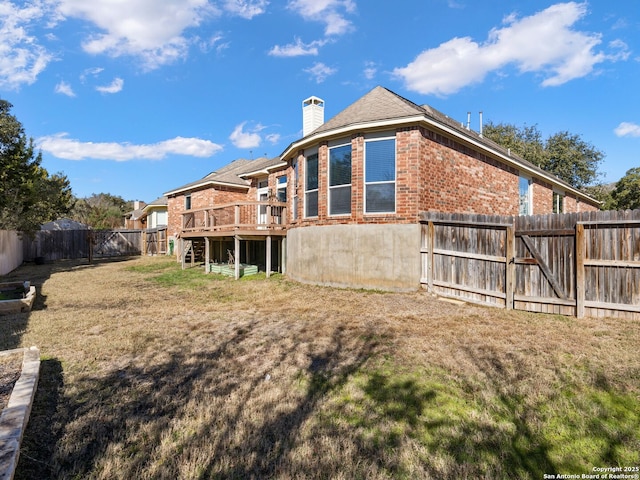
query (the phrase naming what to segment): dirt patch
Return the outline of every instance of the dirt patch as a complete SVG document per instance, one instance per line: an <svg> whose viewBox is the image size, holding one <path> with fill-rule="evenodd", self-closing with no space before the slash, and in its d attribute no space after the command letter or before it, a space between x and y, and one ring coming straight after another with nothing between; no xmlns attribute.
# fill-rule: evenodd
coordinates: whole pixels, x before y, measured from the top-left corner
<svg viewBox="0 0 640 480"><path fill-rule="evenodd" d="M0 355L0 411L6 407L10 398L14 385L20 377L22 370L23 353L13 353L8 355Z"/></svg>

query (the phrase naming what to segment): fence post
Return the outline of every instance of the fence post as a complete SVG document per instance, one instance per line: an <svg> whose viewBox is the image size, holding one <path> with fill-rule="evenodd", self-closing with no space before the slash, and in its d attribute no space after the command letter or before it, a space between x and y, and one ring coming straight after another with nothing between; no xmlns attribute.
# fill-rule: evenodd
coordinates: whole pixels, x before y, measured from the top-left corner
<svg viewBox="0 0 640 480"><path fill-rule="evenodd" d="M584 225L580 223L576 223L575 247L576 269L576 318L584 318L585 314L585 246Z"/></svg>
<svg viewBox="0 0 640 480"><path fill-rule="evenodd" d="M515 228L512 226L506 228L505 255L505 295L506 309L509 310L513 309L514 300L515 258Z"/></svg>
<svg viewBox="0 0 640 480"><path fill-rule="evenodd" d="M427 274L428 288L431 293L433 293L433 282L434 278L433 263L434 257L435 231L434 221L428 221L427 238Z"/></svg>

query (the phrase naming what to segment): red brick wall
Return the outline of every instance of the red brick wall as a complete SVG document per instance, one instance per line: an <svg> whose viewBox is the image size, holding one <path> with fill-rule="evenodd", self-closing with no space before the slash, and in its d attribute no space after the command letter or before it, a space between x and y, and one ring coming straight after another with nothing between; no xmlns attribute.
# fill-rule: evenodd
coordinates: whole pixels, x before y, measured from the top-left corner
<svg viewBox="0 0 640 480"><path fill-rule="evenodd" d="M392 214L364 214L364 135L358 132L345 140L352 145L352 197L351 214L346 216L328 216L328 145L325 141L318 146L319 189L318 194L318 218L304 219L304 185L305 171L304 152L298 152L299 183L297 193L298 199L297 226L314 225L385 223L416 223L422 211L518 215L519 171L448 137L422 127L415 126L396 130L396 212ZM252 179L249 190L233 189L217 187L198 190L191 193L193 209L244 200L255 201L257 197L257 179ZM552 213L552 185L533 178L533 214ZM174 235L180 231L185 194L180 194L168 199L169 235ZM288 167L269 174L268 188L275 194L277 186L277 177L286 174L288 178L287 197L289 208L293 208L294 174L290 158ZM597 210L597 207L566 195L564 207L565 212ZM286 216L291 219L292 215L290 210Z"/></svg>
<svg viewBox="0 0 640 480"><path fill-rule="evenodd" d="M417 126L396 130L396 214L364 215L364 174L363 170L364 150L364 137L361 133L351 137L352 153L352 211L350 216L329 217L327 209L328 185L328 149L326 143L319 146L319 168L318 219L304 219L304 157L301 151L298 156L300 181L298 191L298 225L321 225L352 223L417 223L421 211L434 211L456 213L475 213L509 215L518 215L519 171L441 134ZM553 190L550 184L534 178L532 189L534 214L552 213ZM582 202L576 203L575 198L565 198L565 211L597 210L595 206Z"/></svg>

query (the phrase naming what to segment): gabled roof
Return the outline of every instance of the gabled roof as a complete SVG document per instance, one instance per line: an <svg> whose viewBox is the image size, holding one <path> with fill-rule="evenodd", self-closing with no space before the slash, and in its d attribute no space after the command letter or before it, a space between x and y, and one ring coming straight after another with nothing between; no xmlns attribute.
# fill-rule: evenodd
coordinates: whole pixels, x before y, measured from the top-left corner
<svg viewBox="0 0 640 480"><path fill-rule="evenodd" d="M168 200L167 196L163 196L154 200L148 204L143 208L143 212L148 213L149 210L156 209L169 206L168 205Z"/></svg>
<svg viewBox="0 0 640 480"><path fill-rule="evenodd" d="M335 116L312 132L311 135L325 132L349 125L354 125L382 120L397 119L405 117L411 117L424 114L424 109L410 101L381 86L377 86L358 100L343 110Z"/></svg>
<svg viewBox="0 0 640 480"><path fill-rule="evenodd" d="M366 129L393 129L405 125L425 124L454 137L464 143L471 144L475 148L497 157L503 162L529 174L544 179L552 185L556 185L594 203L594 199L548 172L512 153L495 142L486 138L437 110L427 105L420 106L382 86L377 86L305 137L289 145L281 155L283 159L294 152L316 144L320 141L347 135L355 131Z"/></svg>
<svg viewBox="0 0 640 480"><path fill-rule="evenodd" d="M266 174L276 167L285 165L278 156L270 159L261 157L254 160L242 159L237 159L215 171L210 173L198 181L192 182L167 192L163 195L168 196L182 192L194 190L205 187L214 185L248 189L252 182L246 178L259 174Z"/></svg>

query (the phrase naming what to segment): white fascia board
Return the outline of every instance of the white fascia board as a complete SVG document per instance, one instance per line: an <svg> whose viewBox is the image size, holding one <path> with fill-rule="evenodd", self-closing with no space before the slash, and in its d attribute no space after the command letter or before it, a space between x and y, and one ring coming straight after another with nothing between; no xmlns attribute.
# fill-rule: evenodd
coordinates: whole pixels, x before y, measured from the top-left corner
<svg viewBox="0 0 640 480"><path fill-rule="evenodd" d="M314 144L328 137L334 137L344 135L350 132L365 129L395 128L408 124L425 123L430 126L472 145L481 151L487 152L496 157L505 163L529 174L534 177L543 179L566 192L571 192L576 196L591 202L601 203L573 187L560 181L553 176L526 165L511 157L482 143L470 136L465 135L458 131L446 125L431 119L423 114L409 117L348 125L337 129L319 133L293 143L282 153L281 158L285 158L293 152L301 149L308 144Z"/></svg>
<svg viewBox="0 0 640 480"><path fill-rule="evenodd" d="M237 175L242 178L249 177L253 177L263 175L267 175L271 172L285 166L287 166L287 162L281 162L277 164L263 169L250 172L244 173Z"/></svg>
<svg viewBox="0 0 640 480"><path fill-rule="evenodd" d="M221 186L235 188L239 188L248 190L250 187L247 185L241 185L230 183L214 181L208 181L204 182L188 186L188 187L181 188L164 193L163 195L168 196L174 195L180 193L191 191L200 188L208 186Z"/></svg>

